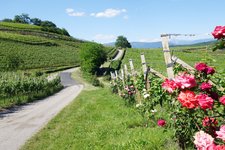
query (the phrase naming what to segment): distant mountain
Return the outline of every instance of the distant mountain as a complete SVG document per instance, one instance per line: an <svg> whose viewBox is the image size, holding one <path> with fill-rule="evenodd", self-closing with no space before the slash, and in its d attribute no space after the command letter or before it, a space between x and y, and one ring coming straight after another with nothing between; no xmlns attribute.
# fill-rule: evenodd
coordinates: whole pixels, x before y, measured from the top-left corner
<svg viewBox="0 0 225 150"><path fill-rule="evenodd" d="M199 45L199 44L201 45L210 44L214 42L216 40L212 39L200 39L198 40L172 40L169 42L170 46L175 46L192 45ZM132 48L162 48L162 44L161 41L157 41L159 42L131 42ZM104 45L110 46L114 46L115 44L115 42L111 42L113 43L107 43Z"/></svg>

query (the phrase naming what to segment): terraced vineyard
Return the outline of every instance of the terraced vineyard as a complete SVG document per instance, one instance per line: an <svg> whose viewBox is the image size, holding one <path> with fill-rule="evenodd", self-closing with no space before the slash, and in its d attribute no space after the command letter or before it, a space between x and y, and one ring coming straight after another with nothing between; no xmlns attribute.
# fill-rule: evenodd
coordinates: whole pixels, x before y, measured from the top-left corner
<svg viewBox="0 0 225 150"><path fill-rule="evenodd" d="M15 60L19 61L19 65L18 69L22 70L29 69L52 69L60 67L75 66L79 65L78 51L81 45L86 42L70 37L52 33L41 31L41 28L38 26L22 24L14 23L7 23L1 22L0 25L0 70L6 70L10 69L10 64Z"/></svg>

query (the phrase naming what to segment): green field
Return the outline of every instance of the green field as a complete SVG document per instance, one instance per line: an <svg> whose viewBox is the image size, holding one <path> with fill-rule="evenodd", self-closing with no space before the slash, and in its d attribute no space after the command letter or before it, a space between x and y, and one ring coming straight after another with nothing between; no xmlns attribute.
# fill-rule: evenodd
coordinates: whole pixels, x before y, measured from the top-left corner
<svg viewBox="0 0 225 150"><path fill-rule="evenodd" d="M200 61L205 62L215 67L217 71L225 71L224 67L225 65L225 51L217 50L219 51L212 52L212 50L208 50L204 47L200 46L184 46L182 47L172 47L171 49L173 52L173 54L187 63L193 67L195 63ZM132 59L134 64L135 69L139 72L142 70L141 65L140 53L144 53L147 62L149 66L165 75L166 75L166 67L163 54L162 48L158 48L156 49L128 49L122 63L122 67L126 63L129 69L129 59ZM199 47L199 51L197 48Z"/></svg>

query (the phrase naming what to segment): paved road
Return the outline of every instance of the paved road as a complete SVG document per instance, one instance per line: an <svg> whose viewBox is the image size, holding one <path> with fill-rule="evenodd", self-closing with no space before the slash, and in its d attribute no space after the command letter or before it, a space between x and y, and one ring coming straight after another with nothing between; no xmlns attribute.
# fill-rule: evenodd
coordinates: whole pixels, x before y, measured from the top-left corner
<svg viewBox="0 0 225 150"><path fill-rule="evenodd" d="M9 111L5 113L0 113L0 150L16 150L20 148L31 136L42 128L51 119L67 105L80 93L84 86L79 84L71 78L71 73L76 69L68 69L70 70L63 71L60 75L62 83L65 88L59 92L54 95L47 98L43 100L34 102L24 106Z"/></svg>
<svg viewBox="0 0 225 150"><path fill-rule="evenodd" d="M112 61L119 60L122 56L124 52L124 50L120 49L119 48L118 53L116 56Z"/></svg>

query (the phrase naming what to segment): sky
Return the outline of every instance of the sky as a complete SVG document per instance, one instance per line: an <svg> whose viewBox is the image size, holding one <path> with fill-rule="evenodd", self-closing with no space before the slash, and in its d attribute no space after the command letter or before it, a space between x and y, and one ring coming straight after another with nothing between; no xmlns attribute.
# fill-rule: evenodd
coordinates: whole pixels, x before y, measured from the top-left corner
<svg viewBox="0 0 225 150"><path fill-rule="evenodd" d="M71 36L81 39L103 43L114 42L119 34L127 37L128 41L147 42L160 41L160 34L165 33L196 34L195 38L207 38L211 37L210 33L214 30L215 26L220 25L225 25L225 0L0 0L0 20L6 18L14 18L15 15L19 15L23 13L29 14L30 18L39 18L42 20L48 20L54 22L58 27L67 29ZM187 39L191 37L183 37Z"/></svg>

